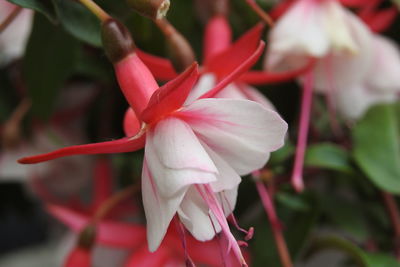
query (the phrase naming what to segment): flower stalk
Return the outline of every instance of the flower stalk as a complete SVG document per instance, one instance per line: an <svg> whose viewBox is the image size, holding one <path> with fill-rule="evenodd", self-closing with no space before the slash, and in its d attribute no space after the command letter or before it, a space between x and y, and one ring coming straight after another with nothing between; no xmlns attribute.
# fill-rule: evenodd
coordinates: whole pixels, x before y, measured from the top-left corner
<svg viewBox="0 0 400 267"><path fill-rule="evenodd" d="M112 17L107 13L99 6L94 2L91 0L79 0L79 2L85 6L95 15L103 22L104 22Z"/></svg>
<svg viewBox="0 0 400 267"><path fill-rule="evenodd" d="M266 213L270 223L272 232L274 237L276 246L277 248L281 263L283 267L292 267L293 263L288 250L282 231L282 226L276 213L275 209L274 204L264 184L257 174L253 174L254 182L255 180L256 187L261 199Z"/></svg>

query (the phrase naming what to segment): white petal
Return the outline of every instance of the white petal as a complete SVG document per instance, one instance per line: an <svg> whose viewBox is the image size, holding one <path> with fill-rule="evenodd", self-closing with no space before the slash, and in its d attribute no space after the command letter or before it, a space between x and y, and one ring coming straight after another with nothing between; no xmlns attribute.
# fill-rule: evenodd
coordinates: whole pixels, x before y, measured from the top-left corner
<svg viewBox="0 0 400 267"><path fill-rule="evenodd" d="M188 105L190 104L197 99L202 95L212 89L215 85L216 84L216 80L215 76L211 73L207 73L202 75L201 76L196 84L192 89L185 102L184 105Z"/></svg>
<svg viewBox="0 0 400 267"><path fill-rule="evenodd" d="M10 25L1 33L0 38L0 66L6 64L10 61L19 57L24 53L26 44L32 25L33 12L31 10L23 9L20 13ZM7 15L11 13L15 6L11 4L6 1L0 1L0 21L4 21Z"/></svg>
<svg viewBox="0 0 400 267"><path fill-rule="evenodd" d="M200 143L198 139L188 124L181 120L171 117L162 120L157 124L155 128L148 132L146 141L145 152L145 158L148 164L149 169L153 176L158 189L163 196L171 196L184 187L191 184L198 184L216 181L217 169L213 162Z"/></svg>
<svg viewBox="0 0 400 267"><path fill-rule="evenodd" d="M214 97L219 98L241 99L245 99L250 100L257 102L265 107L270 109L275 110L275 109L271 102L262 94L255 88L245 84L237 84L231 83L219 93Z"/></svg>
<svg viewBox="0 0 400 267"><path fill-rule="evenodd" d="M372 48L372 34L365 24L357 17L349 12L346 12L345 20L348 28L357 46L357 53L346 51L333 51L323 59L319 61L314 70L315 76L315 88L319 91L325 92L333 87L338 90L347 90L347 88L360 84L365 78L371 66L373 53Z"/></svg>
<svg viewBox="0 0 400 267"><path fill-rule="evenodd" d="M373 63L371 67L367 76L367 84L377 90L386 91L400 91L400 54L399 49L395 43L387 38L379 35L374 35L374 52Z"/></svg>
<svg viewBox="0 0 400 267"><path fill-rule="evenodd" d="M360 85L349 88L346 90L341 90L337 95L338 108L341 114L347 119L354 120L359 118L363 116L366 111L373 105L379 103L387 103L392 102L396 100L396 95L391 92L377 92L368 88L367 86Z"/></svg>
<svg viewBox="0 0 400 267"><path fill-rule="evenodd" d="M206 204L198 192L195 187L191 187L186 194L181 204L180 208L178 212L180 219L185 226L197 240L201 241L205 241L210 240L215 236L215 233L221 232L221 228L217 221L211 217L211 214Z"/></svg>
<svg viewBox="0 0 400 267"><path fill-rule="evenodd" d="M164 197L159 193L152 176L147 166L146 160L143 165L142 178L142 195L144 208L147 224L147 235L149 250L153 252L157 249L166 233L167 229L181 202L188 187L183 188L174 195L170 197Z"/></svg>
<svg viewBox="0 0 400 267"><path fill-rule="evenodd" d="M211 183L211 186L214 192L220 192L224 190L229 190L237 187L241 181L241 178L231 166L226 162L216 153L205 144L203 144L203 146L215 164L218 170L218 172L217 181Z"/></svg>
<svg viewBox="0 0 400 267"><path fill-rule="evenodd" d="M262 167L267 162L270 152L276 150L282 146L284 141L284 136L287 130L287 125L276 112L267 109L255 102L246 100L222 99L201 99L186 107L181 110L184 116L196 134L206 144L232 167L240 175L244 175Z"/></svg>
<svg viewBox="0 0 400 267"><path fill-rule="evenodd" d="M298 0L275 25L270 34L270 48L271 52L277 51L282 52L302 53L311 56L319 57L324 55L328 51L329 45L329 40L323 25L324 15L321 9L321 5L309 0Z"/></svg>

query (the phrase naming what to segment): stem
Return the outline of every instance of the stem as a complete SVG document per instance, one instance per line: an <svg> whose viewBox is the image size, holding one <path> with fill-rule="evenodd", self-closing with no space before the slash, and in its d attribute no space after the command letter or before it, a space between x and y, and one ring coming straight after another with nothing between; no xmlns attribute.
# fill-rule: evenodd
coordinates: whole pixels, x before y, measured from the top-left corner
<svg viewBox="0 0 400 267"><path fill-rule="evenodd" d="M277 216L272 199L270 197L267 190L264 185L263 182L258 179L255 179L256 186L269 220L273 234L280 259L281 263L283 267L292 267L293 265L282 231L281 224Z"/></svg>
<svg viewBox="0 0 400 267"><path fill-rule="evenodd" d="M16 6L10 14L6 17L4 21L1 22L0 27L0 33L2 33L14 20L17 16L22 10L22 7L20 6Z"/></svg>
<svg viewBox="0 0 400 267"><path fill-rule="evenodd" d="M390 194L382 191L382 195L384 203L389 214L390 219L393 226L394 233L394 237L393 237L396 256L399 262L400 260L400 215L396 201L393 195Z"/></svg>
<svg viewBox="0 0 400 267"><path fill-rule="evenodd" d="M91 223L94 224L96 223L106 216L110 211L113 208L120 202L139 191L139 186L137 185L132 185L117 193L112 196L103 202L99 208L98 208L93 217Z"/></svg>
<svg viewBox="0 0 400 267"><path fill-rule="evenodd" d="M104 22L112 17L107 13L100 7L94 2L91 0L79 0L79 2L85 6L95 15L103 22Z"/></svg>
<svg viewBox="0 0 400 267"><path fill-rule="evenodd" d="M20 140L21 130L21 125L22 121L28 112L32 104L31 100L25 97L18 105L11 115L9 119L4 123L2 136L1 140L4 147L12 147L15 145L17 145Z"/></svg>
<svg viewBox="0 0 400 267"><path fill-rule="evenodd" d="M312 105L313 89L313 74L314 73L310 72L304 76L305 78L302 99L299 129L298 140L296 149L294 167L292 177L292 185L297 192L301 192L304 188L303 175L303 168L305 151L307 143L308 134L310 119L311 109Z"/></svg>
<svg viewBox="0 0 400 267"><path fill-rule="evenodd" d="M275 26L274 25L274 22L272 18L254 1L256 0L246 0L246 2L260 18L265 22L271 27Z"/></svg>

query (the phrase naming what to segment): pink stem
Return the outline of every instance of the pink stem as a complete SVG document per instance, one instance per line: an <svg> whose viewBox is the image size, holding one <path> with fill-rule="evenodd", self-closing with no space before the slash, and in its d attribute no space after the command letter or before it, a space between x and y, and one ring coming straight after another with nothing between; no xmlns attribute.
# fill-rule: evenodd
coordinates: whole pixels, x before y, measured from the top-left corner
<svg viewBox="0 0 400 267"><path fill-rule="evenodd" d="M280 222L275 211L274 204L267 191L262 181L256 179L255 183L259 194L268 217L274 237L277 248L280 258L283 267L292 267L293 265L284 237L282 231L282 227Z"/></svg>
<svg viewBox="0 0 400 267"><path fill-rule="evenodd" d="M295 157L294 167L292 177L292 185L297 192L301 192L304 188L303 175L303 168L305 152L306 147L307 143L308 133L310 118L312 104L313 88L313 73L309 71L305 76L301 107L299 131L298 139Z"/></svg>

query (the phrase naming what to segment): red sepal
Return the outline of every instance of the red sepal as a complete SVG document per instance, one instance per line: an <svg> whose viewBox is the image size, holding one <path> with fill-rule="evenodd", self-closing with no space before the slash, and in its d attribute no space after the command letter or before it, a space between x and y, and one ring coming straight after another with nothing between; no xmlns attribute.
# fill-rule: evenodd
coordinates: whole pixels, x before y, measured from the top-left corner
<svg viewBox="0 0 400 267"><path fill-rule="evenodd" d="M198 64L195 62L176 78L158 89L152 96L146 109L142 112L141 117L142 121L150 124L155 122L164 116L167 115L181 107L185 101L190 91L199 77L198 68Z"/></svg>
<svg viewBox="0 0 400 267"><path fill-rule="evenodd" d="M120 139L111 141L103 142L81 145L72 146L59 149L52 152L29 157L25 157L18 160L19 163L24 164L30 164L42 162L59 158L69 156L77 155L100 154L119 153L130 152L138 150L144 147L145 141L145 135L141 135L137 137L127 137Z"/></svg>
<svg viewBox="0 0 400 267"><path fill-rule="evenodd" d="M96 242L105 245L119 248L132 249L137 247L145 243L146 237L146 230L144 226L112 221L103 221L97 224L97 236ZM59 205L49 204L47 206L47 211L73 231L78 233L80 231L90 222L90 217Z"/></svg>
<svg viewBox="0 0 400 267"><path fill-rule="evenodd" d="M229 84L233 82L252 67L257 61L263 52L265 45L264 41L260 41L257 49L250 54L243 62L229 74L225 77L212 89L206 93L201 96L200 98L212 98Z"/></svg>
<svg viewBox="0 0 400 267"><path fill-rule="evenodd" d="M152 55L143 51L136 49L136 52L139 57L145 64L150 70L156 79L163 81L167 81L173 79L178 75L169 59L164 58Z"/></svg>
<svg viewBox="0 0 400 267"><path fill-rule="evenodd" d="M83 248L77 247L72 250L68 256L64 265L64 267L91 267L91 254L90 250Z"/></svg>
<svg viewBox="0 0 400 267"><path fill-rule="evenodd" d="M296 78L303 74L307 73L309 71L314 67L315 63L315 59L310 59L307 64L303 67L298 69L285 72L275 72L277 73L262 71L250 71L245 73L239 78L242 82L254 85L260 85L288 81Z"/></svg>
<svg viewBox="0 0 400 267"><path fill-rule="evenodd" d="M222 79L227 76L234 71L246 60L251 56L258 47L264 25L260 23L251 29L235 42L226 50L218 54L209 60L207 65L204 68L204 72L211 72L217 75L218 79Z"/></svg>

